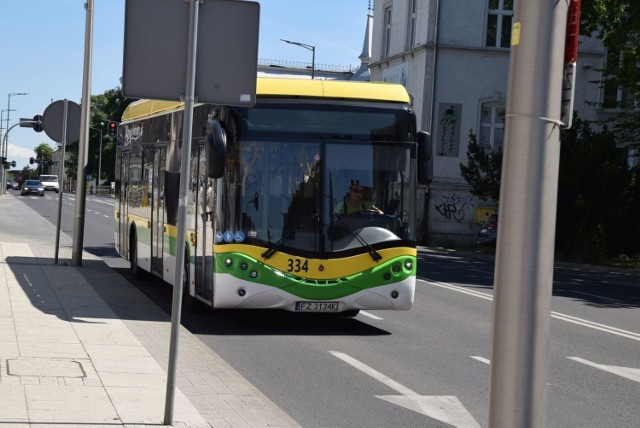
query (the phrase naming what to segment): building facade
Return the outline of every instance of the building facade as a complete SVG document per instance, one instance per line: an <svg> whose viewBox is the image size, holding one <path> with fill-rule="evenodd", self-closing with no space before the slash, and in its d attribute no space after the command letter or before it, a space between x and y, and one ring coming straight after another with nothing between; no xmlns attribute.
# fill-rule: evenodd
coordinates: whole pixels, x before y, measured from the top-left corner
<svg viewBox="0 0 640 428"><path fill-rule="evenodd" d="M475 134L479 143L487 147L503 145L510 48L511 27L516 0L377 0L375 4L370 72L371 80L402 83L411 95L418 120L419 128L430 133L434 144L434 179L427 192L424 207L425 226L424 239L428 245L456 247L473 247L481 220L495 209L490 201L482 201L470 193L470 187L461 176L459 165L465 163L470 132ZM605 52L598 39L580 38L574 107L582 119L599 120L616 111L593 106L614 94L606 94L595 81L600 79L599 69L604 68Z"/></svg>

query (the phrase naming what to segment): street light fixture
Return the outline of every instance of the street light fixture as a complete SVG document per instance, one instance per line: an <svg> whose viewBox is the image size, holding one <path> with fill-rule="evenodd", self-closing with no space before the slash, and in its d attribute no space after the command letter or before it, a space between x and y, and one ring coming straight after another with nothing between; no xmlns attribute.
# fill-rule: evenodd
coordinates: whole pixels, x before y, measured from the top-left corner
<svg viewBox="0 0 640 428"><path fill-rule="evenodd" d="M315 46L309 45L304 43L298 42L283 39L279 39L282 41L286 43L296 45L304 48L308 50L312 51L312 64L311 75L311 79L314 79L315 71Z"/></svg>
<svg viewBox="0 0 640 428"><path fill-rule="evenodd" d="M12 96L16 96L29 95L29 93L20 92L8 93L8 103L6 111L7 112L6 125L7 132L9 127L10 113L11 111L15 111L10 108L10 101ZM6 158L7 154L8 142L8 135L5 135L5 137L2 141L0 149L0 156ZM5 169L3 164L2 166L0 174L2 182L1 194L4 195L6 194L6 174Z"/></svg>

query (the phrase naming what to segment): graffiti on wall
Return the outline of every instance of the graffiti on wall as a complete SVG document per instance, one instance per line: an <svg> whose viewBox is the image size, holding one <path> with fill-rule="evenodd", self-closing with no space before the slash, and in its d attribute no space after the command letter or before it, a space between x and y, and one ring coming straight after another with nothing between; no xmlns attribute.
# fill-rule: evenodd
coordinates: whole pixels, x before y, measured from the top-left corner
<svg viewBox="0 0 640 428"><path fill-rule="evenodd" d="M436 211L445 219L449 221L462 222L465 218L465 216L474 215L475 211L475 204L473 196L469 194L462 194L453 192L448 194L444 194L440 196L440 200L435 205Z"/></svg>

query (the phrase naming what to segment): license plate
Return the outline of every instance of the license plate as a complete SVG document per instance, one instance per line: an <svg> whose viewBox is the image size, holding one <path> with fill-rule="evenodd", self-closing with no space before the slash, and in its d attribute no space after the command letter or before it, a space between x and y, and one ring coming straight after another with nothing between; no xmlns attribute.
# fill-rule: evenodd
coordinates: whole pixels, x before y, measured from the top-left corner
<svg viewBox="0 0 640 428"><path fill-rule="evenodd" d="M338 302L296 302L295 311L302 312L338 312Z"/></svg>

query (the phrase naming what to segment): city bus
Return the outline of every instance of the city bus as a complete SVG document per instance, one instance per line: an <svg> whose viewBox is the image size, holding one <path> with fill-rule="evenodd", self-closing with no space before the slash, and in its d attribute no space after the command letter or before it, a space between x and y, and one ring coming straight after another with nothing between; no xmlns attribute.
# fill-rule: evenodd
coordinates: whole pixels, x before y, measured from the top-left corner
<svg viewBox="0 0 640 428"><path fill-rule="evenodd" d="M135 276L155 276L172 285L175 279L177 251L185 251L183 302L203 304L211 308L258 309L277 309L295 312L324 312L353 317L361 310L409 310L413 304L416 280L417 209L415 203L418 184L427 184L431 169L431 144L428 133L416 131L416 120L406 88L398 84L342 81L258 78L255 107L195 104L190 159L181 159L183 102L139 100L126 107L118 131L115 192L115 245L120 255L128 260ZM181 162L190 162L185 242L177 242ZM353 213L340 210L354 187L363 192L362 199L369 201Z"/></svg>

